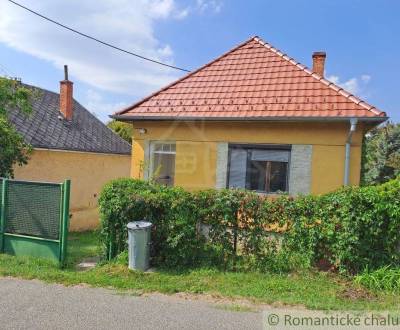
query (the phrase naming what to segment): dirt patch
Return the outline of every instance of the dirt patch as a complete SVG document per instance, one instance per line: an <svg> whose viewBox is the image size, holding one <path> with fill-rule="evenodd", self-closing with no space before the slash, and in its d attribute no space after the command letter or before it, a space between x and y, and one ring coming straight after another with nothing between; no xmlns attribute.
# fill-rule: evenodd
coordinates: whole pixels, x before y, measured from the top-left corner
<svg viewBox="0 0 400 330"><path fill-rule="evenodd" d="M276 308L295 309L302 310L306 310L305 306L299 305L290 305L283 303L279 302L275 302L271 304L262 303L256 299L248 299L232 297L225 297L221 295L217 294L198 294L182 292L176 293L171 295L154 292L150 293L144 293L142 296L159 299L163 299L181 301L197 301L202 302L213 305L217 308L222 309L232 310L239 311L249 311L256 312L267 309Z"/></svg>
<svg viewBox="0 0 400 330"><path fill-rule="evenodd" d="M83 259L75 268L78 271L86 271L94 268L100 261L100 257L98 256L94 257L91 257Z"/></svg>
<svg viewBox="0 0 400 330"><path fill-rule="evenodd" d="M374 299L377 297L375 295L368 291L362 288L346 287L341 293L340 291L339 297L342 298L352 300L369 300Z"/></svg>

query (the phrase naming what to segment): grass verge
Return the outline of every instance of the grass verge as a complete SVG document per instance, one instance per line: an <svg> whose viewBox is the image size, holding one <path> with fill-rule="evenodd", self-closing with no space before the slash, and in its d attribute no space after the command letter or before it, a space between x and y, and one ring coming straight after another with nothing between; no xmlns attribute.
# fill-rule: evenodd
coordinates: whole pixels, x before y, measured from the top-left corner
<svg viewBox="0 0 400 330"><path fill-rule="evenodd" d="M222 297L248 299L256 303L296 305L301 305L311 309L334 310L400 310L400 296L396 294L382 293L377 292L371 293L355 285L351 280L328 273L314 272L306 272L286 275L272 274L223 272L212 269L201 269L181 271L160 270L152 273L146 273L130 271L126 266L117 262L100 265L89 271L76 271L75 266L81 259L98 255L99 250L95 233L70 234L68 266L64 269L59 269L55 263L41 259L26 257L15 257L7 255L0 255L0 276L9 276L27 279L37 279L49 282L55 282L67 285L75 285L84 283L96 287L106 287L124 291L133 291L138 293L159 292L169 294L180 292L195 294L205 293Z"/></svg>
<svg viewBox="0 0 400 330"><path fill-rule="evenodd" d="M355 277L355 283L359 284L373 291L377 292L382 291L391 292L395 294L400 294L400 268L390 268L389 265L370 272L367 270L360 274Z"/></svg>

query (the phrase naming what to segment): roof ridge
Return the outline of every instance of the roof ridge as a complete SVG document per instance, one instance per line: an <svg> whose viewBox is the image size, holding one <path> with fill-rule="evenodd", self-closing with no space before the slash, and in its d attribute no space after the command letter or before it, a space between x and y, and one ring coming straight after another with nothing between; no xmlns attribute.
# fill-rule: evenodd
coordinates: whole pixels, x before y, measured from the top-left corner
<svg viewBox="0 0 400 330"><path fill-rule="evenodd" d="M103 123L97 116L84 106L76 99L73 96L73 99L74 103L78 104L80 108L84 110L96 121L100 124L104 126L110 131L122 142L129 145L131 148L131 144L129 144L129 142L122 138L114 131L107 126L107 124ZM33 85L25 83L21 83L29 88L33 88L45 92L53 94L58 97L60 97L60 93L58 92L53 91L46 88L40 87Z"/></svg>
<svg viewBox="0 0 400 330"><path fill-rule="evenodd" d="M255 36L251 39L256 41L263 46L274 53L290 63L294 65L314 78L325 85L356 104L377 115L382 117L386 116L386 113L369 104L363 100L348 92L343 88L312 71L306 66L297 61L280 50L274 47L270 44L257 36Z"/></svg>
<svg viewBox="0 0 400 330"><path fill-rule="evenodd" d="M46 88L41 87L30 84L23 82L20 83L28 88L31 88L43 91L49 93L59 95L59 93Z"/></svg>
<svg viewBox="0 0 400 330"><path fill-rule="evenodd" d="M120 115L136 107L162 92L167 89L173 86L190 77L196 73L211 65L226 56L247 44L252 41L259 37L255 36L252 36L252 37L243 42L209 62L205 64L197 69L191 72L176 80L164 87L144 98L133 104L121 110L114 113L111 117L115 115Z"/></svg>
<svg viewBox="0 0 400 330"><path fill-rule="evenodd" d="M59 103L60 93L48 89L23 82L23 86L30 89L38 92L38 97L32 100L32 107L34 108L27 121L20 119L22 115L12 107L9 118L17 131L30 143L35 147L64 150L70 150L86 152L97 152L111 154L125 154L127 155L131 153L131 144L122 138L98 118L95 114L80 103L77 99L73 98L73 103L74 111L78 117L74 117L72 124L67 124L63 121L59 120ZM82 145L82 139L88 139L88 144Z"/></svg>

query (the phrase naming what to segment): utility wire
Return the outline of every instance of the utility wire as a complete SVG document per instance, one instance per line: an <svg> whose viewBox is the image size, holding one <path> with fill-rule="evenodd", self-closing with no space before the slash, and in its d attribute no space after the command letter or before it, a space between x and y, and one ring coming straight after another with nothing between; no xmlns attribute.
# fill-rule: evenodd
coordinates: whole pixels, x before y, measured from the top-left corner
<svg viewBox="0 0 400 330"><path fill-rule="evenodd" d="M4 73L4 75L9 75L7 71L5 69L4 70L0 64L0 71Z"/></svg>
<svg viewBox="0 0 400 330"><path fill-rule="evenodd" d="M33 14L38 16L44 19L61 27L77 34L97 42L114 49L145 60L151 62L167 67L178 70L186 72L190 72L190 70L182 68L161 62L132 52L106 42L98 39L92 36L86 34L74 29L54 20L39 13L12 0L7 0L11 3L32 13Z"/></svg>
<svg viewBox="0 0 400 330"><path fill-rule="evenodd" d="M8 76L10 77L11 75L9 70L8 69L7 70L5 66L0 63L0 71L1 71L6 75L4 76Z"/></svg>

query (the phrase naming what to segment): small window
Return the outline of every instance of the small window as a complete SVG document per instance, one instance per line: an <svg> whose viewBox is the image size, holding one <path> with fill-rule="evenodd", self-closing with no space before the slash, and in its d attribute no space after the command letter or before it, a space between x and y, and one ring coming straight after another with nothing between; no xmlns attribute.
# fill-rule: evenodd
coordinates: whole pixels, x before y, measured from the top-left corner
<svg viewBox="0 0 400 330"><path fill-rule="evenodd" d="M228 179L228 186L231 188L243 188L264 193L288 192L288 166L290 155L290 151L288 147L280 149L276 147L266 147L250 146L248 147L237 145L230 147L230 161Z"/></svg>
<svg viewBox="0 0 400 330"><path fill-rule="evenodd" d="M151 175L157 183L162 184L169 186L174 186L175 168L175 157L176 151L175 143L167 143L153 142L151 145L151 165L150 167L151 171Z"/></svg>

